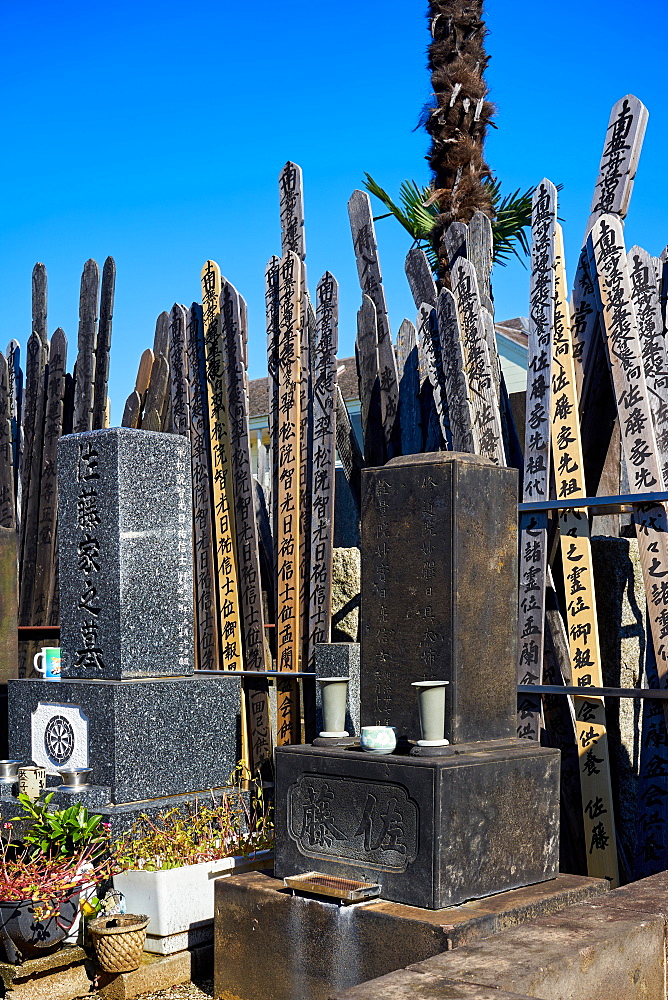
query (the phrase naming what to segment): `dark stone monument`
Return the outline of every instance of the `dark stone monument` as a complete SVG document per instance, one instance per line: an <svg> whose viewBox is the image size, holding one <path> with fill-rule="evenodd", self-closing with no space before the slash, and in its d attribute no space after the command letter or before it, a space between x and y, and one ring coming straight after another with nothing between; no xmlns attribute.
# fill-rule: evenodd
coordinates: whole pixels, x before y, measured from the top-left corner
<svg viewBox="0 0 668 1000"><path fill-rule="evenodd" d="M445 453L411 456L362 472L362 580L361 725L396 725L400 742L394 754L375 756L357 747L290 746L276 749L276 875L280 878L310 871L379 883L383 899L434 909L555 878L558 870L559 812L559 752L515 738L517 563L517 472L472 455ZM449 747L415 747L421 732L412 680L448 680L445 733Z"/></svg>
<svg viewBox="0 0 668 1000"><path fill-rule="evenodd" d="M515 736L516 720L516 678L511 666L516 660L517 624L517 472L474 455L446 453L420 454L391 460L384 468L365 470L362 477L361 704L362 725L396 725L398 737L419 738L418 702L409 685L415 680L448 679L445 737L453 743Z"/></svg>
<svg viewBox="0 0 668 1000"><path fill-rule="evenodd" d="M166 809L224 786L239 757L240 679L232 673L193 674L193 610L190 445L182 436L120 428L68 435L58 443L59 545L62 679L56 682L30 678L9 682L9 750L14 757L46 767L49 785L58 787L60 769L91 768L89 787L76 792L59 787L53 804L71 803L73 797L106 816L116 831L129 827L140 813ZM2 814L18 808L4 795L0 804Z"/></svg>
<svg viewBox="0 0 668 1000"><path fill-rule="evenodd" d="M349 677L347 707L345 728L351 737L360 737L360 643L322 643L315 646L315 669L316 677ZM320 685L316 683L316 733L323 730L321 690Z"/></svg>

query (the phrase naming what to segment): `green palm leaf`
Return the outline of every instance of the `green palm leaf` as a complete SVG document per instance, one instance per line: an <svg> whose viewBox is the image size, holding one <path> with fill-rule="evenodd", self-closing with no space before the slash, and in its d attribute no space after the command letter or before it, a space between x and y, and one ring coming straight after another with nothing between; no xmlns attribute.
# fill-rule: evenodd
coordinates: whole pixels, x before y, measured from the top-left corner
<svg viewBox="0 0 668 1000"><path fill-rule="evenodd" d="M494 263L504 266L514 254L523 264L523 256L528 257L530 252L527 232L530 228L533 187L523 192L519 189L503 196L500 181L495 178L484 182L488 187L496 217L492 221ZM392 216L396 218L411 236L415 244L424 250L435 274L438 270L438 259L429 240L429 235L439 211L437 205L429 203L434 193L430 186L421 187L414 181L403 181L399 190L399 206L390 196L367 172L364 183L367 190L381 201L388 210L386 214L375 216L374 221ZM558 185L560 191L563 185Z"/></svg>

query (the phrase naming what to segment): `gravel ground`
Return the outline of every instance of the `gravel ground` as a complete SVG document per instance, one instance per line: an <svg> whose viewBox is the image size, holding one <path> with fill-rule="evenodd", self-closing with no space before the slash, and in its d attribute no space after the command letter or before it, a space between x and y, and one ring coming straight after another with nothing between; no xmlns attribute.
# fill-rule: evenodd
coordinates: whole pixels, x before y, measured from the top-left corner
<svg viewBox="0 0 668 1000"><path fill-rule="evenodd" d="M209 980L204 980L197 983L177 985L170 988L154 992L144 993L135 1000L210 1000L213 996L213 982ZM241 1000L237 998L227 993L221 1000ZM91 994L91 1000L103 1000L98 994Z"/></svg>

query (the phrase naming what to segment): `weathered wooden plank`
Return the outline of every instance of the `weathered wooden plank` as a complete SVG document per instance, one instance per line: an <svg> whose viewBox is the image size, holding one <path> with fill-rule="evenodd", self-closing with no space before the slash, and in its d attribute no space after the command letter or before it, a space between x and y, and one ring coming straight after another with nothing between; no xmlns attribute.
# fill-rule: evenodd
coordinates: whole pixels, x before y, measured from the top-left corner
<svg viewBox="0 0 668 1000"><path fill-rule="evenodd" d="M278 460L279 450L278 427L279 420L278 369L279 313L279 282L280 258L272 256L265 270L265 305L267 340L268 391L269 445L271 469L270 480L271 485L269 494L266 498L274 542L274 558L275 564L274 579L277 580L277 563L276 536L278 521Z"/></svg>
<svg viewBox="0 0 668 1000"><path fill-rule="evenodd" d="M302 265L302 320L300 334L301 343L300 366L301 370L300 393L300 562L300 592L299 596L300 618L300 662L305 663L308 657L309 633L309 592L310 584L312 491L313 412L311 361L310 356L311 344L315 331L315 317L309 300L304 278L305 269ZM313 692L313 715L315 712L315 692Z"/></svg>
<svg viewBox="0 0 668 1000"><path fill-rule="evenodd" d="M36 565L31 616L31 624L49 624L53 586L53 576L56 558L56 532L58 503L57 480L57 444L62 434L66 368L67 364L67 339L62 329L58 328L51 339L46 394L38 517L37 528Z"/></svg>
<svg viewBox="0 0 668 1000"><path fill-rule="evenodd" d="M20 481L20 474L21 458L23 450L22 412L23 402L23 371L21 365L21 349L18 341L12 339L7 346L6 357L8 368L8 387L10 403L10 412L12 428L12 442L14 478L15 514L17 532L20 532L20 500L21 496Z"/></svg>
<svg viewBox="0 0 668 1000"><path fill-rule="evenodd" d="M661 316L659 295L652 259L648 252L635 245L627 253L627 262L632 299L640 342L650 412L652 417L659 456L664 482L668 482L668 357Z"/></svg>
<svg viewBox="0 0 668 1000"><path fill-rule="evenodd" d="M665 487L651 414L636 320L631 297L631 290L621 221L613 215L602 215L594 224L589 239L596 266L613 385L622 433L621 437L630 491L640 493L663 490ZM648 600L649 616L659 679L662 688L668 685L668 594L668 521L664 504L655 504L636 509L634 515L644 584Z"/></svg>
<svg viewBox="0 0 668 1000"><path fill-rule="evenodd" d="M93 410L98 314L98 300L100 277L98 264L90 258L83 267L80 290L78 340L78 348L75 373L75 389L73 429L75 433L91 430Z"/></svg>
<svg viewBox="0 0 668 1000"><path fill-rule="evenodd" d="M378 466L384 464L386 441L382 425L379 367L377 336L377 310L370 296L363 294L361 306L357 314L357 334L356 343L361 409L361 417L365 464L369 466Z"/></svg>
<svg viewBox="0 0 668 1000"><path fill-rule="evenodd" d="M40 392L42 388L44 366L46 362L45 354L40 337L35 333L30 336L27 347L26 378L22 411L22 449L20 459L20 471L19 475L20 485L20 505L17 498L17 512L20 506L20 524L19 561L20 573L22 567L26 533L25 521L30 487L31 463L33 452L36 414Z"/></svg>
<svg viewBox="0 0 668 1000"><path fill-rule="evenodd" d="M140 419L141 409L141 397L137 391L133 390L126 400L121 422L122 427L138 428Z"/></svg>
<svg viewBox="0 0 668 1000"><path fill-rule="evenodd" d="M299 607L300 582L299 539L300 454L301 310L301 263L297 255L289 251L281 258L279 274L279 335L278 358L279 429L278 482L278 522L276 536L278 564L277 666L280 671L295 671L299 669L300 644L299 639L300 618ZM278 723L277 742L281 745L299 740L298 688L295 681L280 679L278 685Z"/></svg>
<svg viewBox="0 0 668 1000"><path fill-rule="evenodd" d="M481 299L491 299L491 274L493 262L493 237L491 221L482 211L476 211L468 224L467 245L467 256L475 268Z"/></svg>
<svg viewBox="0 0 668 1000"><path fill-rule="evenodd" d="M18 663L19 654L18 647L18 599L16 566L17 562L17 535L13 529L0 527L0 684L6 684L8 680L19 676Z"/></svg>
<svg viewBox="0 0 668 1000"><path fill-rule="evenodd" d="M303 265L306 256L302 169L296 164L288 160L279 174L279 186L281 241L282 253L283 257L289 251L296 253Z"/></svg>
<svg viewBox="0 0 668 1000"><path fill-rule="evenodd" d="M363 456L340 388L337 383L336 400L336 445L339 459L343 468L345 476L358 512L361 508L361 470L364 464Z"/></svg>
<svg viewBox="0 0 668 1000"><path fill-rule="evenodd" d="M455 262L451 274L452 289L457 308L462 339L466 374L474 415L473 434L476 453L489 458L501 466L505 464L499 407L494 388L492 369L486 338L475 270L471 262L460 256Z"/></svg>
<svg viewBox="0 0 668 1000"><path fill-rule="evenodd" d="M209 259L204 265L201 275L202 282L204 335L212 469L214 545L214 554L220 606L221 652L221 668L233 670L243 669L243 655L239 599L239 586L234 555L235 532L232 479L230 462L229 425L221 340L220 309L221 275L217 264Z"/></svg>
<svg viewBox="0 0 668 1000"><path fill-rule="evenodd" d="M99 429L106 426L107 400L114 299L116 272L115 260L111 257L107 257L103 267L100 298L99 320L95 356L95 368L92 423L92 429Z"/></svg>
<svg viewBox="0 0 668 1000"><path fill-rule="evenodd" d="M227 402L236 540L236 554L244 661L247 669L262 671L268 668L265 655L264 624L257 524L255 514L250 448L248 401L245 383L244 343L246 338L241 319L245 312L236 289L221 277L220 313L221 331L220 342ZM250 733L251 767L256 771L272 754L268 688L266 680L259 679L246 690ZM226 649L226 638L223 632L224 654Z"/></svg>
<svg viewBox="0 0 668 1000"><path fill-rule="evenodd" d="M432 306L425 302L420 305L416 322L418 343L422 345L427 364L427 376L431 385L434 404L439 425L441 440L439 450L448 449L448 442L451 440L445 389L445 382L442 363L441 350L436 311Z"/></svg>
<svg viewBox="0 0 668 1000"><path fill-rule="evenodd" d="M37 333L44 349L48 347L47 314L48 283L46 269L44 263L35 263L32 274L32 332Z"/></svg>
<svg viewBox="0 0 668 1000"><path fill-rule="evenodd" d="M153 353L156 358L161 354L167 358L169 355L169 326L170 320L168 312L164 311L157 316L153 346Z"/></svg>
<svg viewBox="0 0 668 1000"><path fill-rule="evenodd" d="M142 406L149 386L153 365L155 358L154 352L149 348L142 353L140 360L135 386L135 390L139 395L142 401Z"/></svg>
<svg viewBox="0 0 668 1000"><path fill-rule="evenodd" d="M614 887L619 882L615 829L604 699L586 696L574 698L575 719L588 872L589 876L608 878ZM579 428L579 414L568 307L565 261L561 226L555 226L555 304L551 370L551 435L557 497L575 500L586 495L584 467ZM566 616L573 683L581 688L603 686L594 579L588 515L586 509L561 510L559 518L561 552L564 569Z"/></svg>
<svg viewBox="0 0 668 1000"><path fill-rule="evenodd" d="M144 408L145 415L142 421L141 428L162 431L162 416L165 399L169 392L169 365L167 359L162 355L156 355L152 365L150 381L145 395ZM151 427L146 426L149 415L151 419ZM157 413L157 421L154 417Z"/></svg>
<svg viewBox="0 0 668 1000"><path fill-rule="evenodd" d="M439 295L438 308L438 325L444 369L445 391L448 406L449 420L453 451L474 453L473 426L474 414L467 381L462 339L455 299L450 289L443 289Z"/></svg>
<svg viewBox="0 0 668 1000"><path fill-rule="evenodd" d="M398 377L384 290L369 196L366 192L354 191L348 203L348 210L360 284L363 293L371 298L376 309L377 341L381 415L386 444L391 449L392 432L398 406Z"/></svg>
<svg viewBox="0 0 668 1000"><path fill-rule="evenodd" d="M12 437L11 400L8 365L5 356L0 353L0 528L16 528L15 510L14 479Z"/></svg>
<svg viewBox="0 0 668 1000"><path fill-rule="evenodd" d="M493 385L497 401L500 409L501 391L501 381L502 373L496 338L493 315L488 308L481 304L481 311L485 335L490 361L493 380Z"/></svg>
<svg viewBox="0 0 668 1000"><path fill-rule="evenodd" d="M186 348L186 333L187 317L185 308L175 302L169 315L169 353L170 388L172 404L171 411L174 433L190 438L190 418L188 392Z"/></svg>
<svg viewBox="0 0 668 1000"><path fill-rule="evenodd" d="M545 178L537 187L532 201L532 231L526 427L525 431L523 501L529 502L549 498L551 384L551 365L555 301L555 247L557 204L556 187ZM547 515L541 511L520 521L520 535L518 684L542 684L545 635L547 549ZM540 740L541 718L540 698L523 697L524 710L518 718L518 737Z"/></svg>
<svg viewBox="0 0 668 1000"><path fill-rule="evenodd" d="M331 607L336 449L336 401L337 377L336 354L338 346L338 284L331 273L325 272L316 289L316 328L312 351L313 433L311 553L308 648L305 670L315 670L315 644L331 641Z"/></svg>
<svg viewBox="0 0 668 1000"><path fill-rule="evenodd" d="M445 232L443 236L441 248L441 255L446 259L449 273L453 270L456 260L461 257L467 257L467 250L468 228L466 224L461 222L456 222L451 224Z"/></svg>
<svg viewBox="0 0 668 1000"><path fill-rule="evenodd" d="M589 268L587 247L580 252L573 288L571 304L571 326L574 344L573 349L579 404L581 409L585 376L589 369L591 350L599 320L599 312L597 299Z"/></svg>
<svg viewBox="0 0 668 1000"><path fill-rule="evenodd" d="M405 271L411 290L416 309L419 309L423 301L435 308L437 303L437 289L426 254L421 248L415 247L408 251L405 261Z"/></svg>
<svg viewBox="0 0 668 1000"><path fill-rule="evenodd" d="M421 451L422 439L420 400L420 381L418 367L417 331L413 323L404 318L398 333L396 350L399 381L399 396L398 413L401 449L401 455L417 454Z"/></svg>
<svg viewBox="0 0 668 1000"><path fill-rule="evenodd" d="M607 213L614 214L623 220L627 213L649 114L646 107L635 97L629 94L619 100L612 108L592 200L589 218L585 234L585 240L599 216Z"/></svg>
<svg viewBox="0 0 668 1000"><path fill-rule="evenodd" d="M211 670L220 669L220 650L219 617L215 580L213 526L213 504L208 402L206 388L206 371L202 307L194 302L188 313L186 337L188 396L190 427L193 510L193 535L197 646L197 664L199 669Z"/></svg>
<svg viewBox="0 0 668 1000"><path fill-rule="evenodd" d="M146 407L142 421L142 429L145 430L158 432L162 431L162 418L160 412L154 407Z"/></svg>
<svg viewBox="0 0 668 1000"><path fill-rule="evenodd" d="M27 502L24 513L24 540L21 569L19 603L20 624L24 625L33 624L31 617L37 567L36 563L39 520L39 509L41 486L42 458L44 443L44 430L46 399L46 389L48 373L48 356L47 363L42 370L37 391L37 400L30 466L30 485ZM34 337L34 349L42 353L43 347L37 334L31 334L31 341Z"/></svg>

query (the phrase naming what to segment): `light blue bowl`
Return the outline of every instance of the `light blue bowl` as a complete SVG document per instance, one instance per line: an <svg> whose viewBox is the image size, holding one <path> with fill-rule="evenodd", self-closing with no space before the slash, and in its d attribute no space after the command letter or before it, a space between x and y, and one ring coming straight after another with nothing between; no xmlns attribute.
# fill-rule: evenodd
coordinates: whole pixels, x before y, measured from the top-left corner
<svg viewBox="0 0 668 1000"><path fill-rule="evenodd" d="M383 726L367 726L362 727L360 741L362 749L370 753L381 754L389 754L393 752L397 745L396 734L393 727Z"/></svg>

